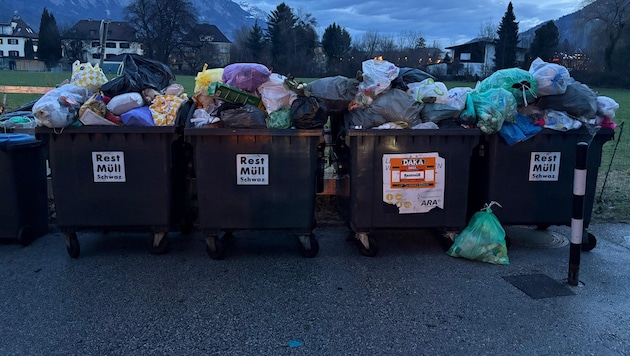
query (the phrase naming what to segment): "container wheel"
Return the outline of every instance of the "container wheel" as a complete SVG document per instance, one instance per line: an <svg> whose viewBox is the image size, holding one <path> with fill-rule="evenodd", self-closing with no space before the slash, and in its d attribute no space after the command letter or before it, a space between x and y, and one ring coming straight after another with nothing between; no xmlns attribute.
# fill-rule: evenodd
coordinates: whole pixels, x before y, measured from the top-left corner
<svg viewBox="0 0 630 356"><path fill-rule="evenodd" d="M377 255L379 247L375 239L366 234L361 234L357 233L358 248L361 254L368 257L373 257ZM368 246L366 248L366 240ZM365 235L364 237L361 235Z"/></svg>
<svg viewBox="0 0 630 356"><path fill-rule="evenodd" d="M151 249L150 250L152 254L157 255L162 255L166 253L168 249L168 240L166 236L167 232L156 232L154 235L154 239L151 245Z"/></svg>
<svg viewBox="0 0 630 356"><path fill-rule="evenodd" d="M79 257L80 253L80 245L78 241L77 235L74 231L70 233L66 233L64 234L64 238L67 250L67 252L70 257L75 259Z"/></svg>
<svg viewBox="0 0 630 356"><path fill-rule="evenodd" d="M581 250L587 252L592 250L596 247L597 241L596 237L591 233L585 231L583 235L583 239L581 247Z"/></svg>
<svg viewBox="0 0 630 356"><path fill-rule="evenodd" d="M309 258L313 258L318 254L319 250L319 245L318 241L315 237L314 233L310 233L309 235L304 236L300 236L299 250L302 256ZM304 240L308 240L308 245L306 244Z"/></svg>
<svg viewBox="0 0 630 356"><path fill-rule="evenodd" d="M206 251L210 258L217 260L221 260L225 258L225 249L221 240L216 236L210 236L206 238Z"/></svg>
<svg viewBox="0 0 630 356"><path fill-rule="evenodd" d="M19 231L17 237L18 242L23 246L27 246L31 244L33 242L34 238L33 233L33 229L29 226L23 226Z"/></svg>

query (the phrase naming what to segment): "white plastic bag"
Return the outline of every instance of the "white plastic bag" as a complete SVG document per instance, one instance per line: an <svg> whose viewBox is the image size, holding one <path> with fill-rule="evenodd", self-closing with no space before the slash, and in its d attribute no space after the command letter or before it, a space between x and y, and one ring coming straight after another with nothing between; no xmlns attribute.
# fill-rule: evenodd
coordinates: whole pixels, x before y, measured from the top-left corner
<svg viewBox="0 0 630 356"><path fill-rule="evenodd" d="M441 82L435 82L432 78L428 78L420 82L407 84L408 88L408 92L416 101L421 102L432 102L440 104L446 104L448 100L448 90L445 84Z"/></svg>
<svg viewBox="0 0 630 356"><path fill-rule="evenodd" d="M399 68L393 64L384 60L372 59L362 62L363 81L359 85L359 90L364 93L364 94L373 98L385 91L390 87L391 82L398 77L399 72Z"/></svg>
<svg viewBox="0 0 630 356"><path fill-rule="evenodd" d="M582 125L580 121L573 118L569 116L566 112L555 110L545 110L545 123L544 127L547 128L559 131L566 131L575 129L579 129Z"/></svg>
<svg viewBox="0 0 630 356"><path fill-rule="evenodd" d="M469 87L456 87L448 90L447 99L446 104L455 108L462 110L466 107L467 94L473 91L473 89Z"/></svg>
<svg viewBox="0 0 630 356"><path fill-rule="evenodd" d="M297 93L289 89L284 83L284 82L287 77L276 73L272 73L267 82L261 84L257 89L260 95L262 101L268 114L274 112L283 108L290 107L293 102L297 97Z"/></svg>
<svg viewBox="0 0 630 356"><path fill-rule="evenodd" d="M612 120L615 116L617 109L619 109L619 104L613 99L608 97L602 96L597 96L597 114L601 116L607 117Z"/></svg>
<svg viewBox="0 0 630 356"><path fill-rule="evenodd" d="M60 128L70 126L78 117L78 112L83 103L87 100L89 94L88 89L71 84L67 84L54 89L45 94L33 104L32 112L37 122L37 126L45 126L51 128Z"/></svg>
<svg viewBox="0 0 630 356"><path fill-rule="evenodd" d="M541 58L537 58L531 63L529 71L536 80L538 86L537 91L537 96L557 95L564 94L569 84L572 82L568 69L563 66L557 64L544 62Z"/></svg>

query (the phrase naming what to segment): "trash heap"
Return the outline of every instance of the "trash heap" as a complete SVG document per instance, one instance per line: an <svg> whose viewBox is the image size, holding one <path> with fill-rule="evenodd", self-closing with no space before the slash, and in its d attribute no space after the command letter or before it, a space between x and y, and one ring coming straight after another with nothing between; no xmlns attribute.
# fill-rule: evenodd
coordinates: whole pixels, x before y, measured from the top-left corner
<svg viewBox="0 0 630 356"><path fill-rule="evenodd" d="M287 128L310 129L323 128L331 114L342 118L343 129L442 129L452 127L478 128L486 135L498 133L511 145L531 137L544 128L564 131L578 128L585 125L615 128L614 116L619 106L612 98L602 96L571 77L566 67L537 58L528 70L513 68L498 70L474 87L448 87L433 76L417 68L399 68L386 60L372 59L364 61L355 79L342 76L324 77L308 83L299 82L290 76L274 73L266 65L255 63L235 63L222 68L208 68L207 63L195 78L194 95L189 98L181 85L174 83L175 76L165 64L131 54L125 56L120 75L109 81L98 66L75 61L70 81L49 92L35 102L29 116L22 112L4 116L4 125L34 125L55 128L84 125L174 126L180 109L186 101L194 102L192 113L185 113L191 127L268 128ZM10 122L11 115L17 118Z"/></svg>

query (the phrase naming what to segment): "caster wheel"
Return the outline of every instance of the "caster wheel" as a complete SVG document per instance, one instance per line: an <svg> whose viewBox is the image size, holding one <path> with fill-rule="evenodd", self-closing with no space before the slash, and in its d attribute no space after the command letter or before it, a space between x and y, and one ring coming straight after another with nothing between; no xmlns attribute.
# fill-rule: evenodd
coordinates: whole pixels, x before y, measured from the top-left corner
<svg viewBox="0 0 630 356"><path fill-rule="evenodd" d="M80 253L80 245L78 241L77 234L73 232L74 233L66 233L64 234L64 238L67 250L67 252L70 257L75 259L79 257Z"/></svg>
<svg viewBox="0 0 630 356"><path fill-rule="evenodd" d="M589 232L585 232L587 237L585 240L583 235L583 239L581 247L581 250L587 252L592 250L596 247L597 241L596 237L593 234Z"/></svg>
<svg viewBox="0 0 630 356"><path fill-rule="evenodd" d="M368 237L369 248L366 248L363 243L362 244L360 240L356 240L358 241L358 247L360 252L363 256L372 257L376 256L378 252L379 248L378 243L377 245L376 240L371 237Z"/></svg>
<svg viewBox="0 0 630 356"><path fill-rule="evenodd" d="M313 233L311 233L308 237L309 242L310 246L310 250L306 248L303 243L299 242L299 248L301 255L307 258L312 258L316 256L318 254L319 250L319 244Z"/></svg>
<svg viewBox="0 0 630 356"><path fill-rule="evenodd" d="M206 239L206 251L210 258L217 260L221 260L225 258L225 249L221 240L217 236L213 236Z"/></svg>
<svg viewBox="0 0 630 356"><path fill-rule="evenodd" d="M31 244L34 240L33 231L29 226L24 226L19 230L17 238L18 242L23 246L27 246Z"/></svg>
<svg viewBox="0 0 630 356"><path fill-rule="evenodd" d="M166 234L164 234L164 236L159 240L159 244L156 246L154 242L153 244L152 242L150 252L151 250L151 254L158 255L162 255L166 253L168 249L168 239L166 238ZM154 239L154 240L158 238L158 236L156 236L160 233L157 233Z"/></svg>

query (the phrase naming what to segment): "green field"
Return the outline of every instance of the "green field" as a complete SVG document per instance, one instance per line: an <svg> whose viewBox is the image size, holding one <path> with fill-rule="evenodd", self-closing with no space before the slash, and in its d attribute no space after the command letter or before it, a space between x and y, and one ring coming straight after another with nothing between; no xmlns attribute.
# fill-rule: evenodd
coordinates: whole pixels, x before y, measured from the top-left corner
<svg viewBox="0 0 630 356"><path fill-rule="evenodd" d="M596 192L596 201L593 208L593 221L630 222L630 143L630 133L625 133L619 126L615 132L615 139L604 144L601 163L598 173L598 186ZM66 80L70 79L71 73L0 71L0 85L14 85L45 86L54 87ZM619 125L630 120L630 90L619 89L591 88L597 91L600 95L607 96L615 100L620 106L616 114L614 121ZM6 109L11 110L22 104L27 103L40 97L39 95L7 94ZM192 95L195 84L195 76L176 76L176 82L184 86L185 92ZM474 83L452 82L445 82L448 88L467 86L474 87ZM310 79L298 78L298 81L308 82Z"/></svg>

